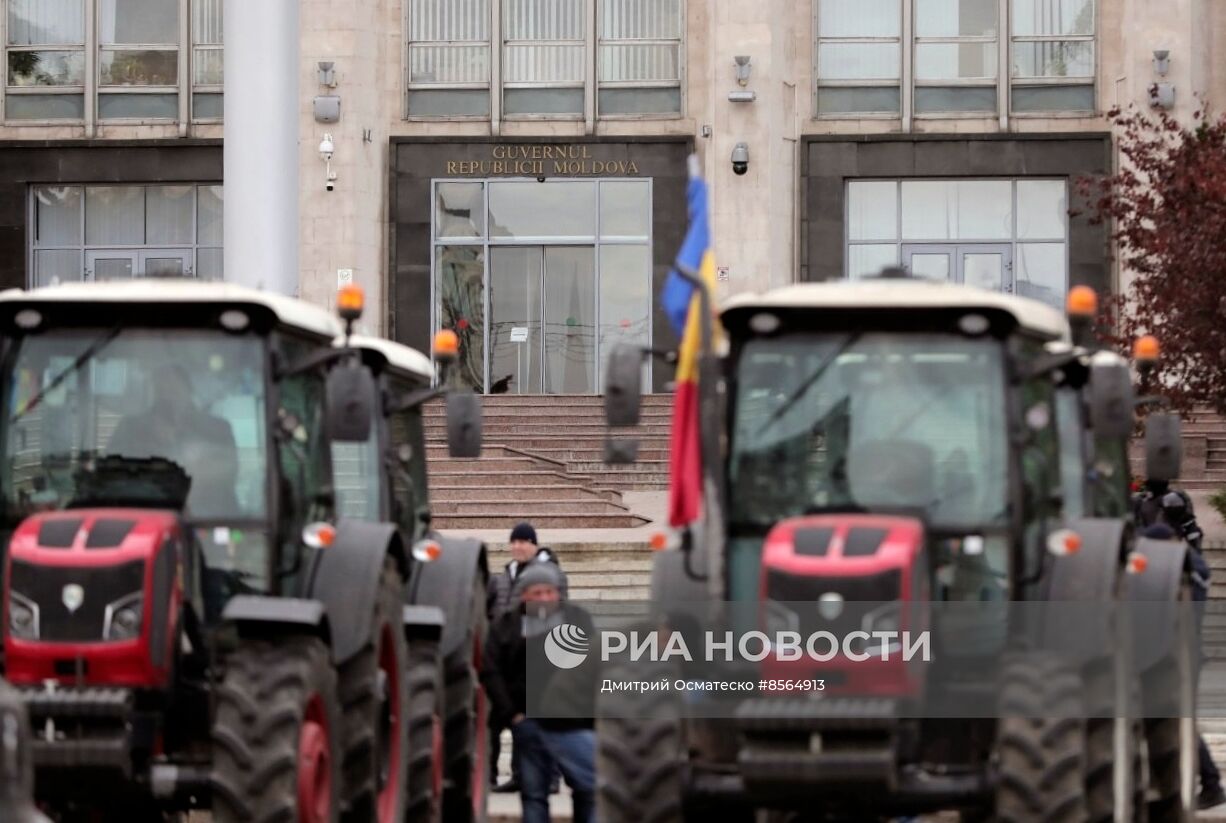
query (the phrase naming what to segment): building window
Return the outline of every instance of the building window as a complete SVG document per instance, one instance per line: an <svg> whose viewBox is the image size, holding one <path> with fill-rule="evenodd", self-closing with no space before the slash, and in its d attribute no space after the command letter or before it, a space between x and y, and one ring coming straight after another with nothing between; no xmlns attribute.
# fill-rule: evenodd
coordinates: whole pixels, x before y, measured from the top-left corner
<svg viewBox="0 0 1226 823"><path fill-rule="evenodd" d="M223 187L210 184L165 185L39 186L31 188L30 207L31 243L31 287L61 282L179 276L215 280L222 279Z"/></svg>
<svg viewBox="0 0 1226 823"><path fill-rule="evenodd" d="M433 328L454 330L460 340L460 378L479 391L522 393L596 393L599 389L601 364L615 343L650 345L652 291L651 180L575 179L546 181L497 179L484 181L435 181L433 194Z"/></svg>
<svg viewBox="0 0 1226 823"><path fill-rule="evenodd" d="M818 67L817 112L822 113L898 113L900 108L902 0L818 0Z"/></svg>
<svg viewBox="0 0 1226 823"><path fill-rule="evenodd" d="M1001 0L816 0L815 112L820 116L888 115L893 116L964 114L994 116L998 114L1061 111L1086 112L1095 110L1094 0L1006 0L1007 19L1001 19ZM1010 85L1002 88L1001 81L1007 72Z"/></svg>
<svg viewBox="0 0 1226 823"><path fill-rule="evenodd" d="M223 48L223 12L224 0L195 0L192 6L192 116L194 121L221 121L223 114L224 53Z"/></svg>
<svg viewBox="0 0 1226 823"><path fill-rule="evenodd" d="M179 17L184 4L172 0L9 0L7 16L5 119L9 121L178 121L190 104L192 119L215 122L221 117L222 0L191 0L189 25Z"/></svg>
<svg viewBox="0 0 1226 823"><path fill-rule="evenodd" d="M1060 179L935 179L850 181L847 185L846 274L853 279L874 275L886 266L901 265L915 276L950 281L1023 295L1061 308L1067 285L1067 181Z"/></svg>
<svg viewBox="0 0 1226 823"><path fill-rule="evenodd" d="M410 117L469 117L486 119L494 112L503 117L581 118L595 105L598 116L675 115L681 111L681 89L683 0L411 0L408 7L407 112Z"/></svg>
<svg viewBox="0 0 1226 823"><path fill-rule="evenodd" d="M1067 110L1094 110L1094 93L1095 61L1094 47L1095 17L1094 0L1012 0L1012 109L1016 112Z"/></svg>

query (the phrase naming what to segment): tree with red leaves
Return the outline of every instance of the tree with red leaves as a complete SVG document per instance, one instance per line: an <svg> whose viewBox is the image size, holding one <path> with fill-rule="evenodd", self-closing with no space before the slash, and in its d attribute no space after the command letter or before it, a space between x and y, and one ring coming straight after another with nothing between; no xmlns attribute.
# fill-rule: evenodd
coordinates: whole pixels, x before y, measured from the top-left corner
<svg viewBox="0 0 1226 823"><path fill-rule="evenodd" d="M1153 334L1161 341L1163 393L1179 411L1205 404L1226 414L1226 118L1211 120L1206 111L1197 111L1190 126L1183 125L1164 110L1154 114L1116 108L1107 113L1117 130L1121 162L1117 173L1108 177L1077 180L1077 191L1088 203L1092 222L1112 221L1112 235L1123 268L1135 276L1127 290L1105 302L1109 319L1115 319L1109 341L1126 353L1131 341L1143 334Z"/></svg>

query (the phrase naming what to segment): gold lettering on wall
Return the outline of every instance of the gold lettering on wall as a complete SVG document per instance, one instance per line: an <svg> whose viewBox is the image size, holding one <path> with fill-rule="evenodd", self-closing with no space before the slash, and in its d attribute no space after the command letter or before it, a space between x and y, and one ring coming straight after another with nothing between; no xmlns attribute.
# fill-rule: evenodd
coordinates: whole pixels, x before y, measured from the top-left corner
<svg viewBox="0 0 1226 823"><path fill-rule="evenodd" d="M607 160L595 159L592 154L593 144L498 144L490 147L488 160L446 160L446 174L451 175L496 175L540 177L548 173L553 176L618 176L639 175L639 170L634 160Z"/></svg>

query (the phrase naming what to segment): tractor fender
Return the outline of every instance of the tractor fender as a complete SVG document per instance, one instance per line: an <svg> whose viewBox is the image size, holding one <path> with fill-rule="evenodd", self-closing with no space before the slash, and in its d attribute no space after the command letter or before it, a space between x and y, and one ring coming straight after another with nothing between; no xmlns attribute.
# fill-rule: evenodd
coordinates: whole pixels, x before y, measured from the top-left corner
<svg viewBox="0 0 1226 823"><path fill-rule="evenodd" d="M330 642L331 636L330 623L324 603L313 599L278 597L259 595L236 595L227 602L222 613L222 622L236 627L241 637L253 637L283 634L306 634L320 637L326 642Z"/></svg>
<svg viewBox="0 0 1226 823"><path fill-rule="evenodd" d="M441 637L442 630L446 621L445 615L441 609L433 606L407 605L403 607L402 623L405 635L409 641L418 640L438 641Z"/></svg>
<svg viewBox="0 0 1226 823"><path fill-rule="evenodd" d="M466 642L472 616L479 611L483 621L486 614L486 603L473 603L474 592L479 581L483 588L488 582L488 564L486 547L479 539L447 537L434 533L429 536L440 544L440 555L432 561L416 563L412 584L410 602L415 605L434 606L443 612L445 619L441 634L440 651L446 660ZM484 625L479 630L484 637Z"/></svg>
<svg viewBox="0 0 1226 823"><path fill-rule="evenodd" d="M1070 632L1063 611L1057 606L1044 622L1042 648L1064 652L1083 660L1097 658L1106 654L1113 648L1113 612L1121 569L1124 523L1118 519L1098 518L1081 518L1068 523L1068 527L1080 536L1082 542L1079 551L1055 559L1047 600L1052 601L1071 601L1083 603L1102 603L1104 608L1078 609L1078 631Z"/></svg>
<svg viewBox="0 0 1226 823"><path fill-rule="evenodd" d="M701 646L701 628L708 625L711 604L708 583L702 580L695 580L686 570L686 555L681 549L673 548L656 552L653 557L651 572L651 614L653 628L661 623L666 623L674 630L679 632L690 648ZM701 548L695 546L689 559L691 570L701 570L704 565L701 556Z"/></svg>
<svg viewBox="0 0 1226 823"><path fill-rule="evenodd" d="M1125 599L1130 603L1136 604L1141 613L1133 620L1134 658L1138 671L1145 671L1163 659L1175 648L1180 605L1180 591L1185 581L1188 546L1182 542L1138 538L1134 550L1146 559L1146 569L1141 574L1128 574L1125 586Z"/></svg>
<svg viewBox="0 0 1226 823"><path fill-rule="evenodd" d="M310 596L325 605L331 626L333 660L339 667L364 647L371 635L371 623L374 618L372 604L376 601L386 559L390 555L404 569L404 553L398 531L394 524L344 520L338 523L333 545L319 551L317 563L310 584Z"/></svg>

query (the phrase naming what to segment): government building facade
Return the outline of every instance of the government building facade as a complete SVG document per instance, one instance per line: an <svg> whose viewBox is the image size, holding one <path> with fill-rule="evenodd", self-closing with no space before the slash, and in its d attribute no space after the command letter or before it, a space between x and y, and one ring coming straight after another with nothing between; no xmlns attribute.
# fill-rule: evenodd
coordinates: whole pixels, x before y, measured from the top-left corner
<svg viewBox="0 0 1226 823"><path fill-rule="evenodd" d="M339 283L357 281L368 292L368 328L424 349L434 329L452 328L462 337L462 378L478 389L547 394L599 392L603 354L617 341L674 344L656 299L686 230L686 156L697 152L711 186L714 247L724 294L802 281L857 278L896 263L917 274L1060 302L1071 284L1119 289L1106 228L1078 213L1073 183L1081 176L1112 171L1118 161L1106 112L1114 106L1164 107L1186 121L1204 100L1220 109L1226 97L1226 3L1196 0L677 0L303 0L299 14L299 294L327 305ZM0 0L6 72L0 100L0 280L5 288L118 277L177 276L224 279L224 33L222 0ZM326 135L335 148L326 165L318 149ZM659 368L651 382L660 391L671 376Z"/></svg>

